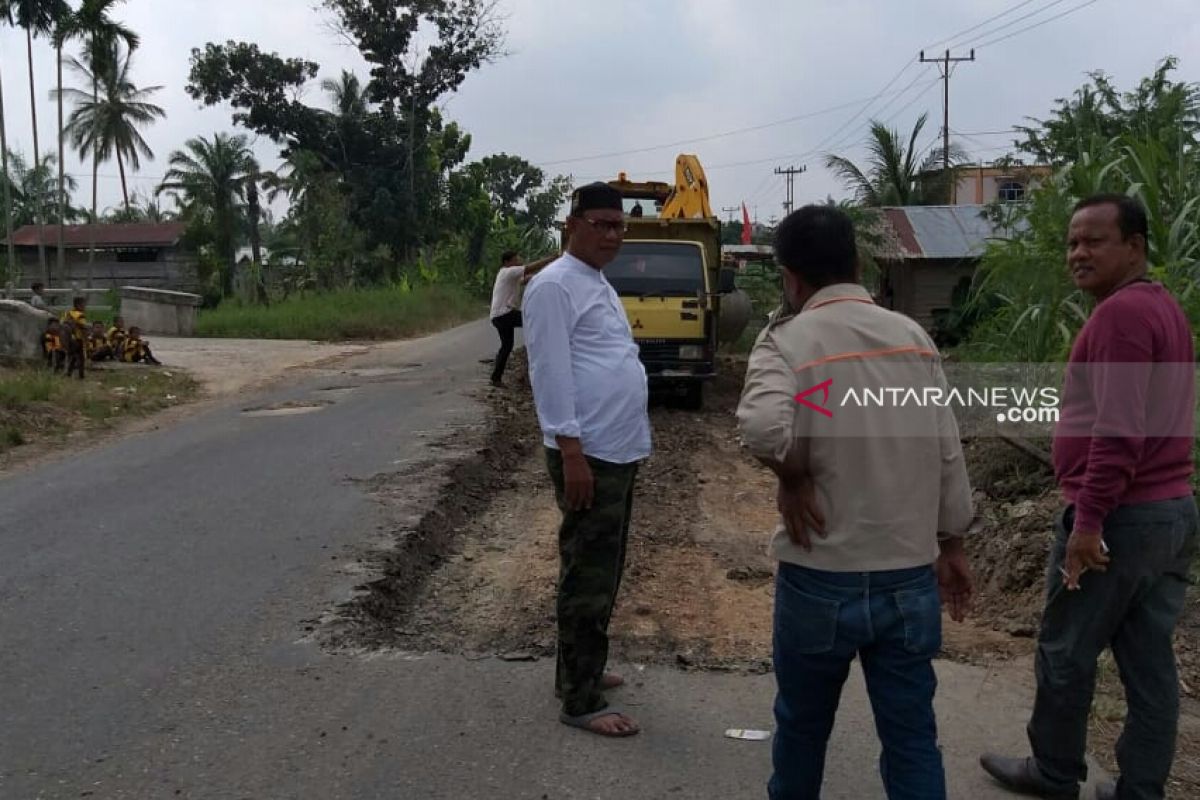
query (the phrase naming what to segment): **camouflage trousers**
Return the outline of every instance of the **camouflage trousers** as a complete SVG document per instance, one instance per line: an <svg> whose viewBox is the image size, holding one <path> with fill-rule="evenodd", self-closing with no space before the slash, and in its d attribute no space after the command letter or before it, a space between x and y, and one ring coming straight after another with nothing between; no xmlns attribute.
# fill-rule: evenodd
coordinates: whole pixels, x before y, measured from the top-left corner
<svg viewBox="0 0 1200 800"><path fill-rule="evenodd" d="M638 464L617 464L587 457L596 484L591 509L572 511L565 506L563 458L558 450L546 448L547 466L555 488L557 502L563 516L559 532L560 570L557 599L558 651L557 656L556 689L561 696L564 712L575 717L605 708L607 704L600 685L608 657L608 627L623 573L629 527L632 513L633 490Z"/></svg>

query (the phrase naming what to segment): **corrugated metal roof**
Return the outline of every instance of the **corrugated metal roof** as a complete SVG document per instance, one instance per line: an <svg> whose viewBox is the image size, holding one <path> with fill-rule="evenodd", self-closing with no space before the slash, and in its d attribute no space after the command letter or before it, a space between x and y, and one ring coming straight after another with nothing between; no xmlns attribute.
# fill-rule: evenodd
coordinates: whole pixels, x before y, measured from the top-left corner
<svg viewBox="0 0 1200 800"><path fill-rule="evenodd" d="M102 223L95 225L65 225L63 234L65 247L74 249L91 247L94 226L95 242L98 247L167 247L176 245L186 230L186 224L177 222L160 223ZM36 246L38 242L38 225L25 225L14 231L12 238L15 246ZM47 246L57 245L58 228L54 225L46 225L41 227L41 242Z"/></svg>
<svg viewBox="0 0 1200 800"><path fill-rule="evenodd" d="M884 208L884 215L898 235L906 257L922 259L958 259L979 257L983 252L989 239L1002 238L1002 233L983 215L984 205L957 205L953 206L913 206Z"/></svg>

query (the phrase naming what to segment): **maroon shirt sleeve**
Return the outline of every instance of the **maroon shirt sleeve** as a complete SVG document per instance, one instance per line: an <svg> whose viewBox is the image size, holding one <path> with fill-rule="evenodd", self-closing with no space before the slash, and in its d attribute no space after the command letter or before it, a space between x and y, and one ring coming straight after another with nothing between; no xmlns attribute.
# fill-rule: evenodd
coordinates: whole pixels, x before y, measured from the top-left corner
<svg viewBox="0 0 1200 800"><path fill-rule="evenodd" d="M1144 306L1115 297L1097 307L1086 354L1087 383L1094 399L1095 416L1092 427L1085 475L1075 499L1075 531L1100 533L1104 518L1114 509L1132 482L1145 445L1147 399L1153 366L1154 334Z"/></svg>

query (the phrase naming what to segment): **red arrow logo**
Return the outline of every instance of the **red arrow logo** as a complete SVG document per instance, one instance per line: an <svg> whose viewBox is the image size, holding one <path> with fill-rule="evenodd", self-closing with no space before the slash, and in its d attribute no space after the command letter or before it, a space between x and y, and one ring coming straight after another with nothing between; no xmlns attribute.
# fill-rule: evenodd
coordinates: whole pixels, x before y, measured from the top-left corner
<svg viewBox="0 0 1200 800"><path fill-rule="evenodd" d="M807 389L795 395L795 401L827 417L832 418L832 412L823 406L829 401L832 379L828 379ZM820 391L824 394L820 405L808 400L808 396L813 394Z"/></svg>

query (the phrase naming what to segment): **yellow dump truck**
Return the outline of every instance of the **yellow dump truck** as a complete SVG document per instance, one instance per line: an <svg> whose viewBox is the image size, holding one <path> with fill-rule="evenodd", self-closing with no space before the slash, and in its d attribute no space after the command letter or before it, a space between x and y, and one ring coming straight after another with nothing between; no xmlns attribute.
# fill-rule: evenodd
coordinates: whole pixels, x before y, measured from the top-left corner
<svg viewBox="0 0 1200 800"><path fill-rule="evenodd" d="M749 302L734 289L734 270L721 268L720 224L709 207L707 183L696 156L682 155L677 158L675 186L660 182L631 182L623 172L617 180L608 182L623 195L628 227L622 248L603 272L621 298L652 387L681 394L687 407L698 408L703 404L703 383L715 375L717 342L739 336L749 317Z"/></svg>

